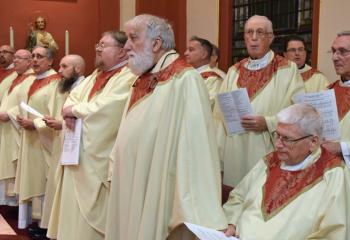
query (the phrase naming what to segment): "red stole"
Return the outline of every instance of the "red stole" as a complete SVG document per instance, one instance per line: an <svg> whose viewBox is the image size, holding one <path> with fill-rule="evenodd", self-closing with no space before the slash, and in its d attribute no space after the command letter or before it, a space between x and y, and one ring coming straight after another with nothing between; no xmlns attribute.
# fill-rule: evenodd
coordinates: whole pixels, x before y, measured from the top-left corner
<svg viewBox="0 0 350 240"><path fill-rule="evenodd" d="M6 69L0 68L0 83L7 77L13 73L15 71L14 68L8 69L8 70Z"/></svg>
<svg viewBox="0 0 350 240"><path fill-rule="evenodd" d="M233 66L239 71L239 76L237 82L237 86L240 88L247 88L248 95L251 100L255 97L257 93L261 91L271 80L274 74L282 67L288 66L290 62L286 59L276 54L275 55L271 62L264 68L257 70L249 70L244 66L248 59L244 59L238 63Z"/></svg>
<svg viewBox="0 0 350 240"><path fill-rule="evenodd" d="M263 188L262 212L266 222L268 220L278 213L293 200L322 180L324 173L329 170L336 167L343 166L343 161L338 157L330 153L323 148L321 150L321 155L317 161L305 169L296 171L288 171L280 169L281 162L279 159L276 151L269 154L264 158L267 165L267 178Z"/></svg>
<svg viewBox="0 0 350 240"><path fill-rule="evenodd" d="M28 101L32 95L37 91L47 85L51 82L55 80L59 81L61 79L60 75L56 74L54 74L42 79L36 79L32 84L28 92Z"/></svg>
<svg viewBox="0 0 350 240"><path fill-rule="evenodd" d="M311 68L311 69L302 73L301 74L302 77L304 82L305 82L311 78L314 73L318 72L318 70L314 68Z"/></svg>
<svg viewBox="0 0 350 240"><path fill-rule="evenodd" d="M96 78L95 82L90 92L88 97L88 101L90 101L93 96L99 91L104 88L107 83L111 77L120 72L124 66L105 72L98 72Z"/></svg>
<svg viewBox="0 0 350 240"><path fill-rule="evenodd" d="M132 93L129 101L128 112L134 104L143 98L147 95L153 92L153 91L159 82L164 82L170 79L172 76L181 72L186 68L190 68L190 65L180 58L177 58L175 61L165 68L155 73L145 73L138 78L133 85Z"/></svg>
<svg viewBox="0 0 350 240"><path fill-rule="evenodd" d="M206 72L202 72L201 75L204 79L206 79L210 77L216 77L220 79L222 79L221 76L216 73L217 72L212 71L208 71Z"/></svg>
<svg viewBox="0 0 350 240"><path fill-rule="evenodd" d="M13 81L10 87L9 86L8 95L9 95L16 86L21 83L28 77L33 75L35 74L21 74L23 75L18 75Z"/></svg>
<svg viewBox="0 0 350 240"><path fill-rule="evenodd" d="M334 89L336 100L337 107L338 113L339 121L341 121L343 117L347 114L350 109L350 87L344 87L340 86L340 80L337 80L337 81L333 83L328 86L328 89Z"/></svg>

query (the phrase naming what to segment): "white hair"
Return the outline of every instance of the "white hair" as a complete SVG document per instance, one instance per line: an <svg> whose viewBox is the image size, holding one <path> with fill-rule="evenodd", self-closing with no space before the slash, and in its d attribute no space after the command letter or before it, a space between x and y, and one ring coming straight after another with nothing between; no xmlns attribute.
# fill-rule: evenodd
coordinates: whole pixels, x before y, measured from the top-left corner
<svg viewBox="0 0 350 240"><path fill-rule="evenodd" d="M168 22L168 21L162 18L152 15L147 14L144 14L136 16L135 17L128 21L127 21L125 25L135 27L141 29L145 28L147 36L152 40L157 38L159 36L162 40L162 49L166 50L170 50L175 48L175 39L173 30L171 26Z"/></svg>
<svg viewBox="0 0 350 240"><path fill-rule="evenodd" d="M273 25L271 21L265 16L258 15L254 15L252 16L246 21L244 29L245 27L246 29L246 25L251 21L256 20L263 22L265 22L266 30L268 32L274 33L273 32Z"/></svg>
<svg viewBox="0 0 350 240"><path fill-rule="evenodd" d="M303 103L299 103L290 106L282 110L277 114L278 123L293 124L297 125L301 132L306 135L315 135L321 137L323 128L322 125L322 119L318 111L312 106L308 104Z"/></svg>

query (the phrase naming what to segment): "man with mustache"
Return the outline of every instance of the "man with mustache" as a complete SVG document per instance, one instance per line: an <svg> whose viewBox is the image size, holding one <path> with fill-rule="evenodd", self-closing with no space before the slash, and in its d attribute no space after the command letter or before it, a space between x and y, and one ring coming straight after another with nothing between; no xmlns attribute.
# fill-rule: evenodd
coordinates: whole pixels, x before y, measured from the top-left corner
<svg viewBox="0 0 350 240"><path fill-rule="evenodd" d="M298 92L304 92L304 85L295 63L275 54L270 48L274 37L273 33L272 22L264 16L255 15L248 19L244 28L244 39L249 57L237 63L230 68L219 92L227 92L241 88L246 88L255 115L246 115L241 118L241 124L246 132L229 136L225 129L222 115L217 102L214 108L214 117L216 120L216 128L220 159L223 163L224 177L224 184L231 186L235 186L256 163L262 157L274 149L270 134L276 129L276 119L275 114L285 107L291 104L291 99L294 94Z"/></svg>
<svg viewBox="0 0 350 240"><path fill-rule="evenodd" d="M62 130L62 116L60 115L56 118L52 116L46 115L43 120L47 126L54 130L57 136L54 140L52 150L52 158L51 165L47 174L47 180L45 188L45 197L44 201L41 221L40 225L46 229L48 228L49 221L51 213L54 195L56 190L55 176L58 162L61 155L62 149L62 134L60 130ZM60 67L58 72L61 77L62 78L58 84L58 89L59 93L63 95L64 101L67 97L71 90L76 86L84 79L85 63L84 59L78 55L67 55L61 59L60 63ZM39 232L35 234L37 238L45 238L46 233L41 233Z"/></svg>
<svg viewBox="0 0 350 240"><path fill-rule="evenodd" d="M4 187L0 191L1 195L0 200L0 205L17 205L17 199L14 192L14 186L20 139L21 130L15 120L19 112L19 106L21 99L26 99L27 94L29 87L35 78L32 68L32 58L31 54L28 50L20 49L14 55L13 61L14 65L14 69L18 75L12 82L8 89L4 93L0 107L0 125L1 129L0 136L0 185Z"/></svg>
<svg viewBox="0 0 350 240"><path fill-rule="evenodd" d="M320 115L310 104L295 104L284 109L277 114L278 122L276 132L273 133L276 150L264 156L235 188L230 194L229 200L223 205L230 225L225 235L238 235L243 239L259 239L263 240L280 239L316 239L345 240L350 238L346 232L349 227L347 209L349 209L349 193L346 189L346 166L340 157L333 154L320 146L322 142L322 119Z"/></svg>
<svg viewBox="0 0 350 240"><path fill-rule="evenodd" d="M291 36L286 39L284 45L284 51L283 55L288 59L296 63L305 85L305 92L317 92L323 90L327 87L329 83L326 77L320 72L316 69L306 64L307 54L306 45L304 39L298 36Z"/></svg>
<svg viewBox="0 0 350 240"><path fill-rule="evenodd" d="M132 74L127 66L127 54L123 48L127 39L124 32L118 31L110 31L103 34L99 42L95 45L96 55L95 62L96 70L71 91L63 107L63 116L66 126L70 129L74 129L76 119L82 119L82 132L80 146L79 164L59 166L59 180L54 200L53 209L49 225L48 236L60 240L74 240L78 239L91 240L104 240L107 205L109 191L108 172L109 156L118 132L120 120L131 85L135 79L135 75Z"/></svg>
<svg viewBox="0 0 350 240"><path fill-rule="evenodd" d="M43 118L28 112L20 108L20 112L17 116L17 121L22 129L21 139L15 184L15 190L19 197L20 207L19 212L20 216L19 223L20 227L26 226L30 218L26 218L27 214L31 214L33 219L39 223L40 230L34 224L29 230L31 234L44 233L45 224L40 224L43 212L42 205L44 201L48 173L55 164L55 158L53 150L54 144L59 135L53 130L47 126ZM43 115L48 115L58 118L61 113L64 97L58 91L58 85L61 78L52 67L54 57L54 53L52 49L41 47L35 47L32 52L33 64L33 68L36 78L29 87L27 94L27 98L22 100ZM31 204L32 210L27 209L28 204Z"/></svg>
<svg viewBox="0 0 350 240"><path fill-rule="evenodd" d="M225 229L227 225L221 206L220 175L220 168L214 133L213 120L207 90L200 75L174 50L175 46L174 34L171 26L166 20L155 16L145 14L134 17L125 24L126 33L128 38L125 48L128 52L130 70L139 76L133 85L124 112L115 144L111 156L112 160L111 171L111 189L108 207L106 234L106 240L136 240L193 239L193 235L183 226L183 222L189 222L217 229Z"/></svg>

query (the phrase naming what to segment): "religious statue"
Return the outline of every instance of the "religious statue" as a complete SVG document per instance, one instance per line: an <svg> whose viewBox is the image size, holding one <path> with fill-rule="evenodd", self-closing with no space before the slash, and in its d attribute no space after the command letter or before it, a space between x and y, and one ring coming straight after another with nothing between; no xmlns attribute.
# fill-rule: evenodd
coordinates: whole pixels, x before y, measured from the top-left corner
<svg viewBox="0 0 350 240"><path fill-rule="evenodd" d="M58 46L51 34L49 32L45 31L46 25L46 18L40 16L36 18L35 23L35 27L34 29L32 23L30 27L30 32L28 42L27 49L31 51L36 46L41 46L48 47L56 51L58 50Z"/></svg>

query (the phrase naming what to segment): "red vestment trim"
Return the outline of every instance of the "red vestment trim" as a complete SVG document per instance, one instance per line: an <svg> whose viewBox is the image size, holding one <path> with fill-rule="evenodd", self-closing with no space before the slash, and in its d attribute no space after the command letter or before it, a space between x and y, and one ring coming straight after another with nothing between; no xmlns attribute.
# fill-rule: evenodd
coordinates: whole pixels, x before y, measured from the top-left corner
<svg viewBox="0 0 350 240"><path fill-rule="evenodd" d="M321 155L317 161L305 169L294 171L288 171L280 169L281 161L279 159L276 151L269 154L264 158L267 165L267 178L263 188L262 210L265 221L271 218L283 209L287 205L301 194L312 187L322 179L325 172L336 167L343 166L343 161L338 157L334 155L322 148L321 151Z"/></svg>
<svg viewBox="0 0 350 240"><path fill-rule="evenodd" d="M98 72L97 75L94 85L91 90L88 97L88 101L90 101L93 96L99 91L103 89L111 77L120 72L124 66L123 66L107 72Z"/></svg>
<svg viewBox="0 0 350 240"><path fill-rule="evenodd" d="M237 82L237 86L240 88L247 88L248 96L252 100L258 92L262 90L271 80L273 76L279 69L279 68L284 67L289 65L289 61L287 59L275 54L275 55L271 62L264 68L257 70L249 70L244 66L248 59L244 59L234 65L238 72L239 72L239 76Z"/></svg>
<svg viewBox="0 0 350 240"><path fill-rule="evenodd" d="M14 68L8 69L8 70L1 68L0 69L0 83L7 77L13 73L15 71Z"/></svg>
<svg viewBox="0 0 350 240"><path fill-rule="evenodd" d="M217 72L212 71L208 71L206 72L202 72L201 75L204 79L206 79L210 77L216 77L220 79L222 79L221 76L216 73Z"/></svg>
<svg viewBox="0 0 350 240"><path fill-rule="evenodd" d="M319 72L317 69L313 68L311 68L311 69L302 73L301 74L302 77L304 82L305 82L311 78L314 73Z"/></svg>
<svg viewBox="0 0 350 240"><path fill-rule="evenodd" d="M42 79L36 79L32 84L28 92L28 101L32 95L37 91L43 87L47 85L51 82L55 80L60 81L58 80L62 80L61 79L60 75L56 74L54 74Z"/></svg>
<svg viewBox="0 0 350 240"><path fill-rule="evenodd" d="M10 94L15 87L24 81L27 77L35 75L33 74L21 74L23 75L18 75L13 81L8 91L8 94Z"/></svg>
<svg viewBox="0 0 350 240"><path fill-rule="evenodd" d="M158 83L166 81L171 77L176 74L181 72L186 68L191 67L187 62L180 58L177 58L175 61L165 68L155 73L146 73L138 77L138 78L133 85L132 93L130 99L129 103L128 110L129 111L133 105L141 99L148 94L153 92Z"/></svg>
<svg viewBox="0 0 350 240"><path fill-rule="evenodd" d="M339 120L340 122L346 114L347 114L350 109L350 87L344 87L340 86L340 80L337 80L337 81L333 83L328 86L328 89L334 89L336 100L338 114Z"/></svg>

